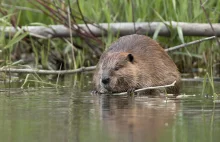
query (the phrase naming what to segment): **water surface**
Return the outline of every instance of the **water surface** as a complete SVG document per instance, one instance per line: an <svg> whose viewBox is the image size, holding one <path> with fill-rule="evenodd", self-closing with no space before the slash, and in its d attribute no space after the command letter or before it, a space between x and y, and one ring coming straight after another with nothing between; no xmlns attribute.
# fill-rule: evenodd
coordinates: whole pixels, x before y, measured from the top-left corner
<svg viewBox="0 0 220 142"><path fill-rule="evenodd" d="M190 97L186 99L174 99L170 100L163 97L138 96L134 97L124 96L96 95L91 95L91 78L86 77L76 83L69 80L63 82L63 85L68 87L57 88L53 87L37 88L32 87L24 89L17 88L22 84L11 85L12 89L0 89L0 141L7 142L50 142L65 142L69 141L78 142L104 142L113 142L117 141L134 142L142 141L153 142L187 142L192 141L197 142L219 141L220 137L220 104L218 100L213 103L213 98L208 92L208 87L202 96L202 82L183 82L182 90L181 92L187 95L195 95L195 97ZM218 94L220 93L220 83L215 82L215 87Z"/></svg>

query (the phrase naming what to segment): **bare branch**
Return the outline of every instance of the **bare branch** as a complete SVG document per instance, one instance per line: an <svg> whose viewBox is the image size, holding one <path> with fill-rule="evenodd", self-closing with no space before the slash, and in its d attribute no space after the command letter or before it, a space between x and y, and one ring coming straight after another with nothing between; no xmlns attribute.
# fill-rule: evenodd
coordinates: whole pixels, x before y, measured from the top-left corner
<svg viewBox="0 0 220 142"><path fill-rule="evenodd" d="M196 44L207 40L215 39L217 37L213 36L211 37L209 37L197 40L187 43L182 44L177 46L171 47L167 49L164 50L167 52L171 51L181 48L186 47L190 45Z"/></svg>
<svg viewBox="0 0 220 142"><path fill-rule="evenodd" d="M205 9L204 5L207 1L206 0L203 4L202 1L203 0L200 0L200 3L201 7L203 10L205 14L207 20L211 28L213 33L216 38L219 48L220 46L220 42L217 37L217 33L216 33L215 29L214 29L209 17Z"/></svg>
<svg viewBox="0 0 220 142"><path fill-rule="evenodd" d="M161 23L161 29L158 34L160 36L170 36L170 31L167 25L173 27L171 28L176 29L178 26L181 27L183 32L184 36L220 36L220 24L218 23L212 24L212 26L215 31L216 35L214 34L212 29L209 24L201 23L194 23L176 22L172 21L174 22L167 22L163 23L159 22L145 22L135 23L135 28L138 29L138 34L141 34L146 35L146 33L149 35L153 35L156 30ZM83 32L91 33L88 31L87 25L89 28L92 32L94 36L98 37L105 36L108 34L106 31L111 30L112 35L118 35L119 32L121 37L122 36L132 34L136 33L135 32L134 25L133 21L132 23L103 23L99 24L99 27L95 26L93 25L95 24L86 24L88 25L82 24L74 25L72 26L74 29L72 33L73 37L74 37L78 36L77 29L79 29ZM62 37L69 37L70 35L69 29L63 25L51 25L47 27L43 26L24 26L20 28L22 29L29 32L33 35L37 35L49 38ZM16 32L16 28L12 27L0 27L0 33L5 31L5 35L8 37L9 35L13 36Z"/></svg>
<svg viewBox="0 0 220 142"><path fill-rule="evenodd" d="M30 73L45 74L61 74L59 75L64 74L71 74L83 72L87 71L91 71L95 69L95 66L92 66L88 67L83 67L73 70L59 70L61 71L55 70L57 71L53 70L45 70L29 69L23 69L7 68L9 67L5 68L0 68L0 72L16 73Z"/></svg>
<svg viewBox="0 0 220 142"><path fill-rule="evenodd" d="M137 93L138 92L142 92L147 90L156 89L164 88L171 87L175 85L176 81L175 80L172 84L161 86L148 87L135 90L134 92ZM128 92L124 92L120 93L115 93L112 95L126 95L127 93Z"/></svg>
<svg viewBox="0 0 220 142"><path fill-rule="evenodd" d="M5 3L1 3L2 6L8 8L15 8L19 10L30 11L38 13L42 13L42 11L40 10L27 7L18 6L10 5Z"/></svg>

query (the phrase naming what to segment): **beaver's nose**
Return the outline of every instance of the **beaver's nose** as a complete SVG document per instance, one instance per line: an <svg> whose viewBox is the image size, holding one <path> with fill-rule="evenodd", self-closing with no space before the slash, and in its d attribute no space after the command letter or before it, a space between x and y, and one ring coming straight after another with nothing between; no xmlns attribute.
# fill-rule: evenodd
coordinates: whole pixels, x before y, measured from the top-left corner
<svg viewBox="0 0 220 142"><path fill-rule="evenodd" d="M102 81L103 84L108 84L110 82L110 78L103 78Z"/></svg>

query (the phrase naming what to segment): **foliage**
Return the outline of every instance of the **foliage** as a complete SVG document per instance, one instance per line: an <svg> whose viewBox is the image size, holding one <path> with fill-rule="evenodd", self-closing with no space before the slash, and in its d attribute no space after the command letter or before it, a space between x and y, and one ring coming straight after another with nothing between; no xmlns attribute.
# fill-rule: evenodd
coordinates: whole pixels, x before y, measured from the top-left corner
<svg viewBox="0 0 220 142"><path fill-rule="evenodd" d="M177 1L177 0L168 1L160 0L124 0L122 1L116 0L39 0L14 0L1 0L0 11L0 26L4 27L9 26L47 25L56 24L62 24L76 31L72 25L92 23L100 23L131 22L173 21L182 22L187 22L208 23L205 14L200 5L200 1L188 0ZM28 37L26 33L18 30L16 36L5 38L4 32L1 33L0 38L0 66L7 65L11 65L18 60L22 60L24 62L18 62L21 64L30 65L36 68L55 69L60 69L77 68L81 66L87 66L96 64L101 53L103 51L118 37L113 37L109 31L107 37L98 38L93 36L92 33L85 33L78 31L78 38L40 39ZM215 65L219 63L220 59L220 48L216 45L216 41L210 41L175 51L171 55L178 66L181 72L192 73L196 70L203 68L203 75ZM199 39L199 37L184 37L181 27L176 29L171 29L171 37L158 37L156 33L153 37L165 48ZM209 18L212 23L219 23L220 5L220 1L210 0L203 3Z"/></svg>

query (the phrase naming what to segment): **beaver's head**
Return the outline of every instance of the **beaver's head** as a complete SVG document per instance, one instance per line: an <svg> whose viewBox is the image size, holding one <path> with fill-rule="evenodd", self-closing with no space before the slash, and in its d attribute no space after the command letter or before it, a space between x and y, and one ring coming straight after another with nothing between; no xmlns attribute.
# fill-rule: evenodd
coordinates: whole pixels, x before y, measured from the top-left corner
<svg viewBox="0 0 220 142"><path fill-rule="evenodd" d="M98 79L96 83L98 86L98 90L100 93L115 92L122 92L126 91L131 88L133 88L135 83L136 71L137 70L135 58L132 54L125 52L116 52L114 53L109 53L104 57L102 63L101 61L98 73L99 71L99 81Z"/></svg>

